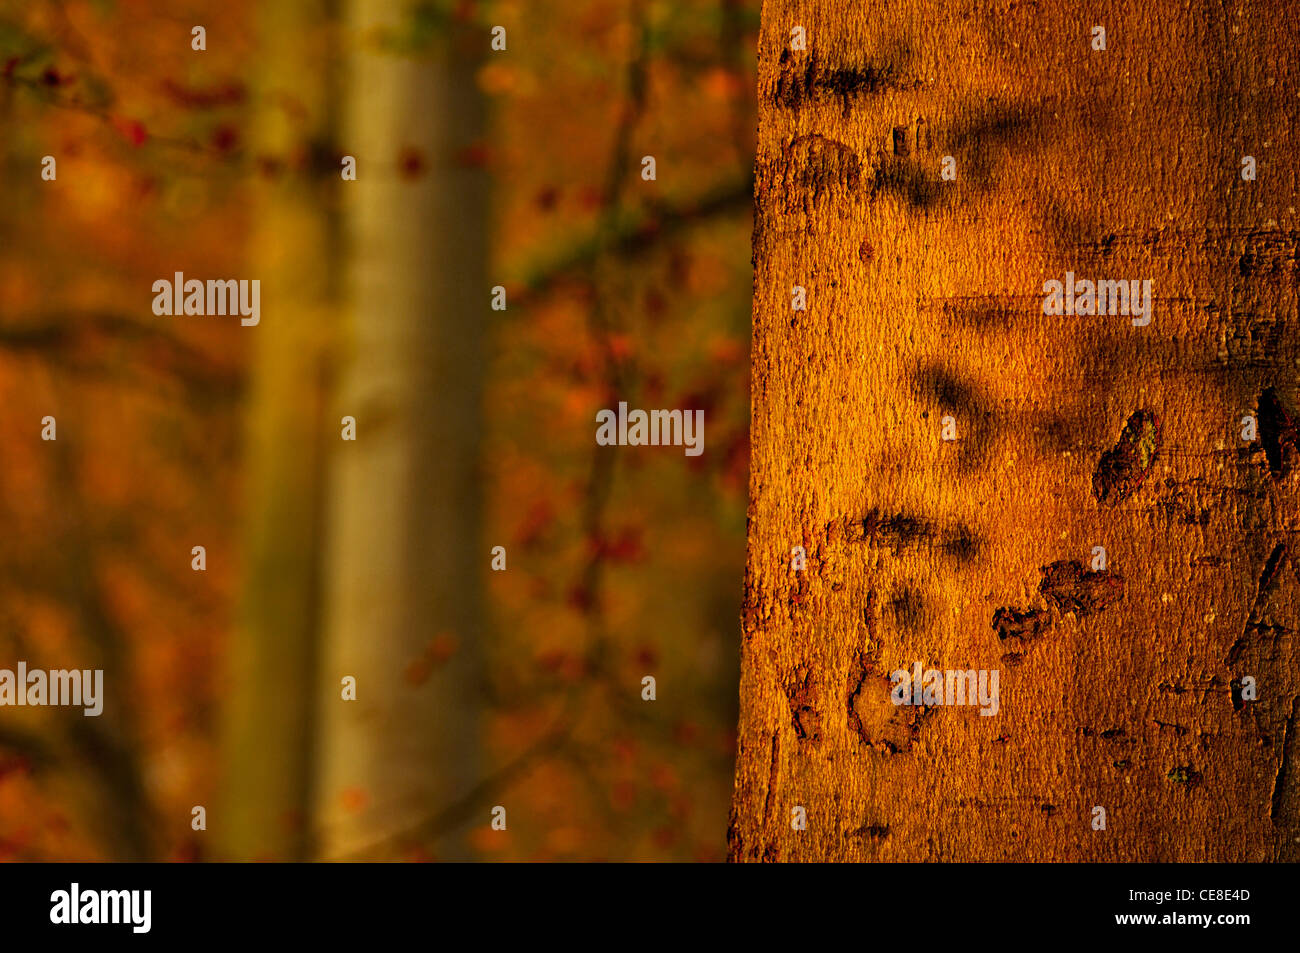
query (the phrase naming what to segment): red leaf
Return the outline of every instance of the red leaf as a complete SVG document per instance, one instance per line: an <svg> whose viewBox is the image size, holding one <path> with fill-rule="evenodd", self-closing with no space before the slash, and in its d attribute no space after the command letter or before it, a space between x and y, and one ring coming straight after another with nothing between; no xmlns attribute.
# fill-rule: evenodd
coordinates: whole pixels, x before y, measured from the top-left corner
<svg viewBox="0 0 1300 953"><path fill-rule="evenodd" d="M114 128L123 138L133 146L138 147L144 144L148 138L148 132L141 121L118 117L113 117L111 121Z"/></svg>

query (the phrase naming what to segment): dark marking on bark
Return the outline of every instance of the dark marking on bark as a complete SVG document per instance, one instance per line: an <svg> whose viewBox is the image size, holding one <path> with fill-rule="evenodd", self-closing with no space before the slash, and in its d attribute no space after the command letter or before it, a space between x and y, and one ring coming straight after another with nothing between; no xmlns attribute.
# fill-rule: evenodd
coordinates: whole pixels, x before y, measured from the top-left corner
<svg viewBox="0 0 1300 953"><path fill-rule="evenodd" d="M1294 247L1283 250L1281 255L1271 254L1264 250L1247 249L1237 259L1238 270L1243 277L1264 276L1279 278L1295 270Z"/></svg>
<svg viewBox="0 0 1300 953"><path fill-rule="evenodd" d="M860 260L865 264L870 263L874 256L874 249L869 240L864 239L859 246L858 255Z"/></svg>
<svg viewBox="0 0 1300 953"><path fill-rule="evenodd" d="M978 556L982 545L980 537L969 527L962 523L953 521L942 524L931 519L902 512L883 513L878 509L873 509L862 519L851 518L827 523L826 528L828 541L839 541L889 547L896 556L905 551L932 548L962 563L970 562Z"/></svg>
<svg viewBox="0 0 1300 953"><path fill-rule="evenodd" d="M896 156L903 157L907 157L912 153L909 144L909 138L910 128L907 126L899 126L892 129L892 137L893 151Z"/></svg>
<svg viewBox="0 0 1300 953"><path fill-rule="evenodd" d="M953 296L941 299L928 299L939 302L939 310L946 321L979 330L999 330L1011 332L1028 319L1041 318L1041 296L1003 297L991 295L974 295L970 296Z"/></svg>
<svg viewBox="0 0 1300 953"><path fill-rule="evenodd" d="M984 410L984 404L973 385L961 380L941 365L932 365L919 371L915 376L915 380L922 394L935 400L945 410L966 415Z"/></svg>
<svg viewBox="0 0 1300 953"><path fill-rule="evenodd" d="M1057 810L1056 806L1048 803L1040 805L1040 811L1045 815L1049 817L1053 816Z"/></svg>
<svg viewBox="0 0 1300 953"><path fill-rule="evenodd" d="M897 196L905 201L913 209L922 210L932 208L943 198L955 194L950 190L943 189L943 184L933 172L915 161L894 156L882 156L872 178L869 195L873 200L883 193Z"/></svg>
<svg viewBox="0 0 1300 953"><path fill-rule="evenodd" d="M771 760L767 788L765 795L763 813L763 824L765 827L770 814L771 804L777 780L779 768L779 736L777 732L773 732L771 740Z"/></svg>
<svg viewBox="0 0 1300 953"><path fill-rule="evenodd" d="M923 542L928 542L934 539L939 532L932 521L902 513L883 515L877 510L872 510L862 521L862 530L867 541L874 545L885 544L891 546L896 554L904 548Z"/></svg>
<svg viewBox="0 0 1300 953"><path fill-rule="evenodd" d="M986 101L981 97L967 102L962 109L955 111L960 120L948 131L948 142L953 149L984 148L992 152L1015 148L1034 149L1036 138L1035 133L1043 130L1052 114L1051 107L1029 102L1008 102Z"/></svg>
<svg viewBox="0 0 1300 953"><path fill-rule="evenodd" d="M1044 454L1054 456L1067 452L1073 453L1079 450L1082 443L1080 420L1071 419L1058 412L1033 411L1029 416L1029 421L1032 428L1032 439L1036 447Z"/></svg>
<svg viewBox="0 0 1300 953"><path fill-rule="evenodd" d="M1300 713L1300 695L1293 698L1289 716L1285 722L1279 762L1274 781L1270 804L1270 819L1276 826L1287 785L1292 783L1291 771L1297 742L1296 737L1296 728L1297 718Z"/></svg>
<svg viewBox="0 0 1300 953"><path fill-rule="evenodd" d="M853 832L853 836L861 838L869 838L875 840L882 840L888 836L890 832L890 828L888 824L881 824L869 823L862 826Z"/></svg>
<svg viewBox="0 0 1300 953"><path fill-rule="evenodd" d="M862 162L854 150L840 141L818 134L806 134L793 139L784 149L778 169L766 169L762 178L771 181L780 189L787 208L802 208L807 212L816 211L833 197L846 198L858 190L862 177Z"/></svg>
<svg viewBox="0 0 1300 953"><path fill-rule="evenodd" d="M921 81L907 79L898 74L892 64L856 66L823 67L817 51L808 51L799 55L787 49L782 51L779 61L780 69L772 99L779 107L798 110L809 104L828 98L838 98L845 113L849 112L852 101L859 96L870 96L893 90L915 89Z"/></svg>
<svg viewBox="0 0 1300 953"><path fill-rule="evenodd" d="M1123 595L1124 579L1109 570L1090 571L1077 561L1062 560L1040 568L1041 577L1039 589L1049 609L1000 607L993 614L991 626L1002 642L1013 637L1025 645L1054 626L1060 615L1073 612L1080 619L1103 610ZM1002 656L1003 662L1019 664L1022 652L1012 652ZM1084 728L1085 737L1089 734L1089 729Z"/></svg>
<svg viewBox="0 0 1300 953"><path fill-rule="evenodd" d="M804 671L791 688L786 690L790 706L793 726L799 740L808 740L818 744L821 739L821 717L815 706L817 687L811 671Z"/></svg>
<svg viewBox="0 0 1300 953"><path fill-rule="evenodd" d="M1252 608L1256 607L1260 601L1267 593L1270 586L1277 576L1287 552L1287 545L1279 542L1274 548L1267 559L1258 583L1255 603Z"/></svg>
<svg viewBox="0 0 1300 953"><path fill-rule="evenodd" d="M1141 487L1154 464L1159 451L1161 439L1159 422L1151 412L1137 409L1128 419L1115 446L1103 454L1093 477L1093 492L1099 502L1113 504L1123 502Z"/></svg>
<svg viewBox="0 0 1300 953"><path fill-rule="evenodd" d="M940 545L942 550L949 555L963 562L973 560L978 554L980 547L980 540L966 528L960 526L945 535Z"/></svg>
<svg viewBox="0 0 1300 953"><path fill-rule="evenodd" d="M969 99L956 110L957 120L939 139L945 151L957 157L961 167L963 181L980 192L987 192L998 187L1000 170L1009 155L1034 149L1048 133L1050 125L1060 121L1053 116L1053 110L1044 104L990 101L980 97Z"/></svg>
<svg viewBox="0 0 1300 953"><path fill-rule="evenodd" d="M958 373L938 361L920 364L910 377L920 402L941 415L952 414L959 420L960 438L952 443L945 443L944 447L955 447L957 454L957 466L961 472L968 473L982 468L989 459L994 437L1001 419L999 409L982 388L967 374Z"/></svg>
<svg viewBox="0 0 1300 953"><path fill-rule="evenodd" d="M890 597L890 608L896 624L901 628L916 630L923 628L926 620L926 607L923 592L919 589L909 585L903 585L895 590Z"/></svg>
<svg viewBox="0 0 1300 953"><path fill-rule="evenodd" d="M1246 645L1246 637L1243 633L1243 636L1238 637L1230 648L1225 660L1225 664L1230 667L1236 664L1239 660L1245 649Z"/></svg>
<svg viewBox="0 0 1300 953"><path fill-rule="evenodd" d="M1113 728L1104 730L1100 733L1100 737L1104 740L1112 740L1125 735L1125 730L1122 728Z"/></svg>
<svg viewBox="0 0 1300 953"><path fill-rule="evenodd" d="M1008 607L1001 607L995 611L992 621L992 627L998 634L1000 641L1012 636L1024 639L1031 639L1037 636L1050 621L1044 611L1036 609L1018 610ZM1016 655L1017 663L1020 655Z"/></svg>
<svg viewBox="0 0 1300 953"><path fill-rule="evenodd" d="M1073 612L1077 617L1082 618L1102 610L1123 596L1124 579L1109 570L1095 571L1086 569L1077 561L1062 560L1041 568L1042 578L1038 589L1051 606L1061 613Z"/></svg>
<svg viewBox="0 0 1300 953"><path fill-rule="evenodd" d="M1261 393L1258 404L1258 432L1271 475L1275 478L1281 478L1290 472L1300 451L1300 433L1295 420L1282 403L1272 386Z"/></svg>
<svg viewBox="0 0 1300 953"><path fill-rule="evenodd" d="M1154 723L1163 729L1164 728L1169 728L1174 730L1177 735L1186 735L1189 731L1189 729L1182 725L1175 723L1169 723L1163 722L1158 719L1153 719Z"/></svg>
<svg viewBox="0 0 1300 953"><path fill-rule="evenodd" d="M1201 773L1191 764L1173 767L1167 774L1167 779L1176 784L1182 785L1189 789L1198 785L1202 777Z"/></svg>
<svg viewBox="0 0 1300 953"><path fill-rule="evenodd" d="M1018 667L1023 662L1023 654L1019 652L1010 652L1002 655L1000 661L1004 664L1011 667Z"/></svg>

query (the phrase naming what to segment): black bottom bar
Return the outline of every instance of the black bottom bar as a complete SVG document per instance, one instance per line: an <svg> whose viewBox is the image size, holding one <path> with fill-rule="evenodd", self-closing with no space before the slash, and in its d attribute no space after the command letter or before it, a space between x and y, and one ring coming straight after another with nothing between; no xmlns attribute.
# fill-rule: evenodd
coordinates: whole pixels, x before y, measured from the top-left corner
<svg viewBox="0 0 1300 953"><path fill-rule="evenodd" d="M734 944L755 935L768 949L788 933L804 942L856 934L864 948L933 949L932 941L978 943L1111 937L1184 944L1194 936L1227 944L1296 929L1294 866L1206 864L1096 865L701 866L489 865L0 865L0 910L6 942L29 938L99 944L266 939L332 944L411 936L461 945L465 938L587 939L618 944L637 938L672 944L714 938ZM87 919L119 921L88 924Z"/></svg>

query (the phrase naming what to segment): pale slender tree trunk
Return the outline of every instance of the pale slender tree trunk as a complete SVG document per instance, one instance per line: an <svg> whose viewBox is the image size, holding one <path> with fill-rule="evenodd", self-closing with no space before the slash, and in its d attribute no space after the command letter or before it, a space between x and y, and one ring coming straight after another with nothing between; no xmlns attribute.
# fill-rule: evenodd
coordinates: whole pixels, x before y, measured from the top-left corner
<svg viewBox="0 0 1300 953"><path fill-rule="evenodd" d="M1300 843L1296 514L1297 309L1297 129L1289 100L1300 64L1297 20L1280 5L1143 3L1014 5L958 0L863 5L812 0L768 0L761 27L755 245L751 503L743 628L742 707L730 854L738 860L1296 860ZM999 711L985 718L975 706L893 706L890 675L919 661L926 669L999 670ZM1045 280L1152 279L1154 319L1142 328L1125 316L1044 316ZM1241 419L1257 416L1261 439L1242 441ZM1242 156L1257 157L1259 180L1242 181ZM1107 50L1092 49L1092 24L1106 26ZM807 288L808 310L792 310L792 287ZM793 27L807 30L807 51L791 50ZM951 155L959 177L943 182L940 162ZM792 570L793 547L806 548L807 569ZM1106 548L1107 570L1092 571L1096 546ZM1247 676L1258 684L1258 700L1242 697ZM806 810L807 830L793 827L794 808ZM940 439L948 415L959 439Z"/></svg>
<svg viewBox="0 0 1300 953"><path fill-rule="evenodd" d="M352 52L346 147L358 160L358 181L345 185L352 305L333 425L346 415L356 418L356 442L335 441L331 461L325 656L321 697L321 773L317 804L323 857L403 855L400 834L441 811L477 781L481 577L489 558L479 534L481 391L488 306L486 173L463 157L483 131L483 107L475 81L475 59L488 43L487 33L452 23L442 25L427 47L406 56L379 39L410 35L410 6L394 0L353 0L348 5L348 40ZM427 846L440 860L463 856L454 833ZM356 678L356 701L341 701L340 682L346 675Z"/></svg>
<svg viewBox="0 0 1300 953"><path fill-rule="evenodd" d="M318 617L325 428L326 346L337 321L339 252L335 209L340 182L336 170L324 167L333 135L337 78L325 28L336 4L323 0L299 3L259 5L262 83L258 86L252 152L275 160L272 168L261 170L251 213L255 232L246 266L248 277L261 279L260 324L230 332L254 336L254 361L248 421L243 594L231 654L223 784L218 812L209 812L208 827L223 858L297 860L310 855L310 791L313 738L311 720L317 685ZM209 560L226 558L210 551Z"/></svg>

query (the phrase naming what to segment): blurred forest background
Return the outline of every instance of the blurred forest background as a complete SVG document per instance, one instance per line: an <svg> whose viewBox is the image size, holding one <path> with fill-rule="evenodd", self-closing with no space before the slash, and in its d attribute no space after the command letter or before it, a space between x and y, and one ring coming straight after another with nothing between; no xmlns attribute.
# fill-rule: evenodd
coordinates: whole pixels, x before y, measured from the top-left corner
<svg viewBox="0 0 1300 953"><path fill-rule="evenodd" d="M747 464L750 250L757 0L574 0L539 2L0 0L0 448L0 667L104 668L105 714L87 719L78 708L0 708L0 859L723 860L733 770ZM621 400L633 407L705 409L705 454L692 459L675 447L597 448L594 413ZM151 284L178 271L195 278L262 280L261 325L244 328L235 317L155 317ZM339 699L344 675L357 676L357 702ZM356 416L357 442L340 439L341 416ZM508 310L490 309L491 286L507 288ZM658 700L641 700L642 676L656 676ZM507 807L507 830L489 828L493 805ZM341 179L343 155L357 157L357 182ZM43 416L57 418L57 441L41 440ZM507 571L489 569L496 545L507 548ZM40 178L45 155L57 159L57 180ZM191 49L193 26L206 28L206 51ZM206 831L192 829L193 807L206 807ZM490 49L496 25L505 27L506 51ZM656 179L641 178L644 155L655 157ZM206 547L206 570L191 568L196 545Z"/></svg>

